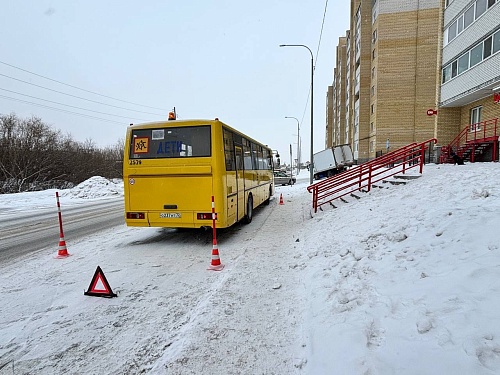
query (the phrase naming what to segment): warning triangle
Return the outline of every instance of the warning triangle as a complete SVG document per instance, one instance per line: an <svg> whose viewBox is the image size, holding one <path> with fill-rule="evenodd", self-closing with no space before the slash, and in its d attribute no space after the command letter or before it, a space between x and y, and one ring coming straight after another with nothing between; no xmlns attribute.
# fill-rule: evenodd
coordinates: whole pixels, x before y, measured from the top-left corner
<svg viewBox="0 0 500 375"><path fill-rule="evenodd" d="M117 297L117 294L113 293L113 292L101 268L98 265L95 273L90 283L88 290L83 294L86 295L92 296L107 297L109 298L113 297Z"/></svg>

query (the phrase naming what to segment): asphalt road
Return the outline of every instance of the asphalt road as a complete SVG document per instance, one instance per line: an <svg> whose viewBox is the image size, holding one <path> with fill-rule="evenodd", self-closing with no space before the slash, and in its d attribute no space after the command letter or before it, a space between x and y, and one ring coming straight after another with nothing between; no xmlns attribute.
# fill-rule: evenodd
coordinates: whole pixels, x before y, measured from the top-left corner
<svg viewBox="0 0 500 375"><path fill-rule="evenodd" d="M50 246L54 247L54 253L57 254L59 241L59 224L57 208L38 209L33 212L24 212L2 216L0 223L0 264L4 264L31 253L42 250ZM116 226L124 224L124 207L123 198L115 198L111 199L100 200L68 207L62 210L63 229L65 240L69 238L74 239Z"/></svg>

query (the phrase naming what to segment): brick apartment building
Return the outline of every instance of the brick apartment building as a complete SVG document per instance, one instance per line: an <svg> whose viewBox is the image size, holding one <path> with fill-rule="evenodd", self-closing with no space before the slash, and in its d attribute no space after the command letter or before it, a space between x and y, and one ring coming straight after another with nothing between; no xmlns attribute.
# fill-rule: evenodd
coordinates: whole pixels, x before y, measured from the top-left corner
<svg viewBox="0 0 500 375"><path fill-rule="evenodd" d="M412 142L421 142L436 136L439 145L447 145L465 126L491 118L500 117L500 105L494 103L494 88L500 90L500 0L351 0L351 23L345 37L339 38L333 84L328 89L327 102L326 147L347 143L351 144L355 159L360 163L373 158L381 152L386 152ZM428 115L428 109L436 111L435 115Z"/></svg>
<svg viewBox="0 0 500 375"><path fill-rule="evenodd" d="M327 113L326 115L327 123L332 125L326 127L326 145L337 145L349 143L348 135L346 132L346 123L345 119L346 109L346 64L347 60L346 49L346 37L340 37L339 42L336 48L336 64L334 70L334 78L333 85L328 87L326 103L327 103ZM348 36L349 31L345 32Z"/></svg>

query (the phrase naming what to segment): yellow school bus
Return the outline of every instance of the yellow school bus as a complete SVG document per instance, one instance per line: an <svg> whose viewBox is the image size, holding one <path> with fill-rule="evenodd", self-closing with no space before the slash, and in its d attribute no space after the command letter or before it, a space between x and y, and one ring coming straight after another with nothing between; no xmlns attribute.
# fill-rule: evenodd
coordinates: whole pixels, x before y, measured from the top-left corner
<svg viewBox="0 0 500 375"><path fill-rule="evenodd" d="M258 142L218 120L174 120L168 121L130 125L126 134L123 171L125 210L125 221L128 226L149 227L192 228L212 227L212 195L214 199L216 216L216 228L228 227L241 220L247 223L251 223L254 209L261 204L269 204L270 198L274 193L272 149Z"/></svg>

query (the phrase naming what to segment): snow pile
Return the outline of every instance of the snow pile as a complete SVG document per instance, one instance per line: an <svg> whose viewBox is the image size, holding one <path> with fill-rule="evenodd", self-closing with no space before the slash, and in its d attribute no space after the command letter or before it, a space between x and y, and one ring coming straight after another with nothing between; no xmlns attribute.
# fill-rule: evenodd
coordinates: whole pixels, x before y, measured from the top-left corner
<svg viewBox="0 0 500 375"><path fill-rule="evenodd" d="M123 195L123 181L116 179L111 180L98 176L94 176L74 187L70 189L62 191L61 196L75 198L90 199Z"/></svg>

